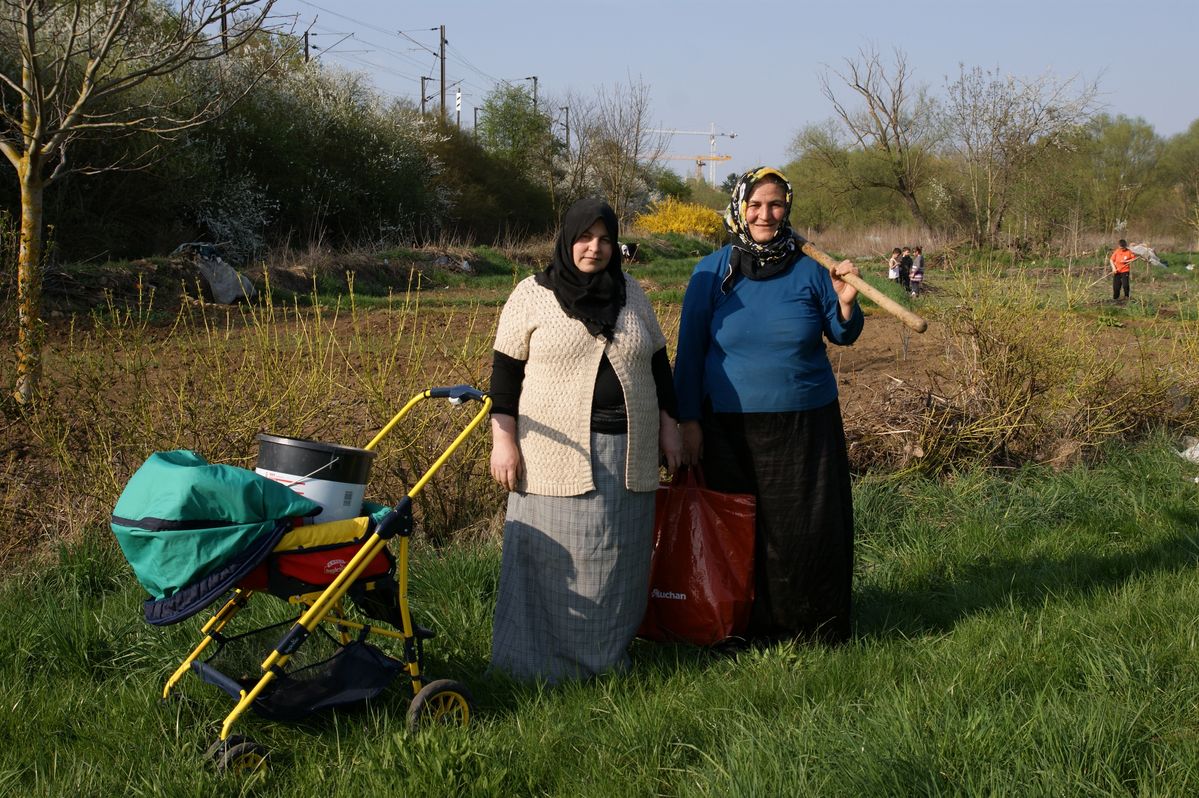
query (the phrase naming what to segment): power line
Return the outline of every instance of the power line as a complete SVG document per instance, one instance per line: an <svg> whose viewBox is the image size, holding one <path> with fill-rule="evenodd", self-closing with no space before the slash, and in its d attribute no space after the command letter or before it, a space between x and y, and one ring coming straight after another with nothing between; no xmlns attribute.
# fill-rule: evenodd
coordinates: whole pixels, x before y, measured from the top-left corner
<svg viewBox="0 0 1199 798"><path fill-rule="evenodd" d="M328 55L332 57L349 61L405 79L414 81L419 80L419 76L412 75L400 72L383 65L378 64L368 60L348 54L344 51L337 51L323 50L316 56L318 58L322 55ZM371 51L348 51L354 53Z"/></svg>
<svg viewBox="0 0 1199 798"><path fill-rule="evenodd" d="M407 53L364 39L356 32L348 33L355 41L373 48L377 51L404 62L405 66L415 66L430 75L436 70L443 58L442 53L428 46L409 34L428 31L437 32L443 29L438 27L403 30L390 30L369 22L332 10L310 0L297 0L302 4L321 12L377 33L414 44L417 48L434 56L434 62L427 69L418 59ZM451 54L455 62L488 82L490 86L478 85L462 77L454 82L461 86L470 88L482 96L491 92L499 85L513 85L513 81L497 78L477 66L456 47L451 47L447 41L438 44L444 45L445 61L449 61ZM328 48L320 52L330 56L344 59L401 78L416 81L419 77L410 75L388 66L349 56L346 51L338 51ZM334 34L320 25L321 33ZM451 76L446 74L442 83L449 83ZM315 19L311 27L316 27L320 24Z"/></svg>
<svg viewBox="0 0 1199 798"><path fill-rule="evenodd" d="M448 49L453 52L458 60L459 60L467 67L481 76L489 80L494 84L504 82L487 73L480 69L472 63L453 46Z"/></svg>
<svg viewBox="0 0 1199 798"><path fill-rule="evenodd" d="M402 38L416 45L430 54L437 56L439 53L416 39L408 35L409 32L428 31L437 31L439 28L417 29L410 31L392 31L364 21L327 9L308 0L298 0L302 3L323 12L348 21L379 33L397 38ZM377 45L372 45L385 49L387 49Z"/></svg>
<svg viewBox="0 0 1199 798"><path fill-rule="evenodd" d="M430 75L436 66L436 61L427 65L409 55L364 39L355 32L331 31L317 20L313 20L310 27L318 30L312 35L335 35L352 37L354 41L367 45L376 49L362 52L370 52L379 51L395 58L402 60L405 66L414 67ZM370 62L364 64L375 69L410 80L416 80L417 76L411 75L391 67ZM331 47L324 50L332 57L342 55L351 51L335 50ZM365 63L361 59L355 63Z"/></svg>
<svg viewBox="0 0 1199 798"><path fill-rule="evenodd" d="M423 66L423 64L411 55L384 46L371 41L366 40L354 32L350 32L349 36L353 37L356 41L380 51L385 52L393 56L409 62L417 66Z"/></svg>
<svg viewBox="0 0 1199 798"><path fill-rule="evenodd" d="M398 35L417 45L428 52L436 56L439 55L438 52L431 49L422 43L408 35L403 31L397 31ZM437 28L431 28L430 31L435 31L440 30Z"/></svg>
<svg viewBox="0 0 1199 798"><path fill-rule="evenodd" d="M299 0L297 1L325 13L348 21L365 28L387 35L399 37L397 33L364 21L325 8L307 0Z"/></svg>

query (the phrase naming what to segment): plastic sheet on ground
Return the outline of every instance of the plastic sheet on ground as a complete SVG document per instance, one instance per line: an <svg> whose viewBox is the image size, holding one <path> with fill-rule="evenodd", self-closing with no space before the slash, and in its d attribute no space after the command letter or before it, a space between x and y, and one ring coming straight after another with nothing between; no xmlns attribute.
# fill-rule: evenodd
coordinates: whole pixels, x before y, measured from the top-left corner
<svg viewBox="0 0 1199 798"><path fill-rule="evenodd" d="M1134 243L1128 247L1133 253L1144 259L1154 266L1164 267L1167 265L1158 258L1154 250L1146 244Z"/></svg>
<svg viewBox="0 0 1199 798"><path fill-rule="evenodd" d="M1183 438L1182 442L1183 450L1178 453L1180 457L1194 463L1199 464L1199 438L1188 436Z"/></svg>

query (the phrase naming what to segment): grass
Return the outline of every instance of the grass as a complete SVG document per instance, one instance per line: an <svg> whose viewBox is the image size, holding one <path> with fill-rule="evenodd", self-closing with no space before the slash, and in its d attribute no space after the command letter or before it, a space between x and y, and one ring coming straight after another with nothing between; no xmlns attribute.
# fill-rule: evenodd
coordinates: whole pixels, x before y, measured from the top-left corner
<svg viewBox="0 0 1199 798"><path fill-rule="evenodd" d="M7 793L27 795L357 795L393 792L439 795L1155 795L1193 795L1199 785L1199 686L1194 618L1199 610L1199 489L1187 479L1199 469L1174 456L1162 437L1135 448L1110 447L1100 465L1061 472L1030 466L1004 478L979 470L944 480L869 478L854 486L858 512L857 640L839 649L777 646L729 657L686 648L636 644L633 673L550 690L514 684L485 672L499 555L495 543L416 549L412 593L421 620L440 632L429 646L430 672L468 682L480 707L469 730L446 729L413 736L403 731L407 689L397 685L370 707L297 725L271 724L249 716L237 729L272 748L270 772L243 782L205 770L200 756L230 705L221 693L188 677L179 701L159 702L160 683L192 644L200 618L162 630L140 622L140 592L107 534L99 529L63 553L56 565L26 570L0 586L0 700L8 711L0 714L0 785ZM276 617L280 602L263 602L259 618Z"/></svg>

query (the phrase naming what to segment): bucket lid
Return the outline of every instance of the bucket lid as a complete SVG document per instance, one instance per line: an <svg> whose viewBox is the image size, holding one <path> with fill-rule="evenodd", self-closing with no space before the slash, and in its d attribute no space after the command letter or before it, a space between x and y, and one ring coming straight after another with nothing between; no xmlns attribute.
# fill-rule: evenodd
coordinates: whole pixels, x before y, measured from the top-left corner
<svg viewBox="0 0 1199 798"><path fill-rule="evenodd" d="M370 450L304 439L262 434L255 436L260 443L257 467L286 474L299 478L309 478L356 484L366 484L371 462L377 453Z"/></svg>

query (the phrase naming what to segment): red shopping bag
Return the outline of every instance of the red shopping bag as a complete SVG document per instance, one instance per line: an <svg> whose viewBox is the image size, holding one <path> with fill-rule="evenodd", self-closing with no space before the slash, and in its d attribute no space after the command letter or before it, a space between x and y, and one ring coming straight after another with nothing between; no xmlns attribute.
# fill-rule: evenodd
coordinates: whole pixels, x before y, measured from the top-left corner
<svg viewBox="0 0 1199 798"><path fill-rule="evenodd" d="M651 640L713 645L745 631L754 594L753 566L754 552L755 498L747 494L729 494L707 489L698 468L688 468L677 474L673 482L661 484L656 493L655 538L647 612L637 634Z"/></svg>

